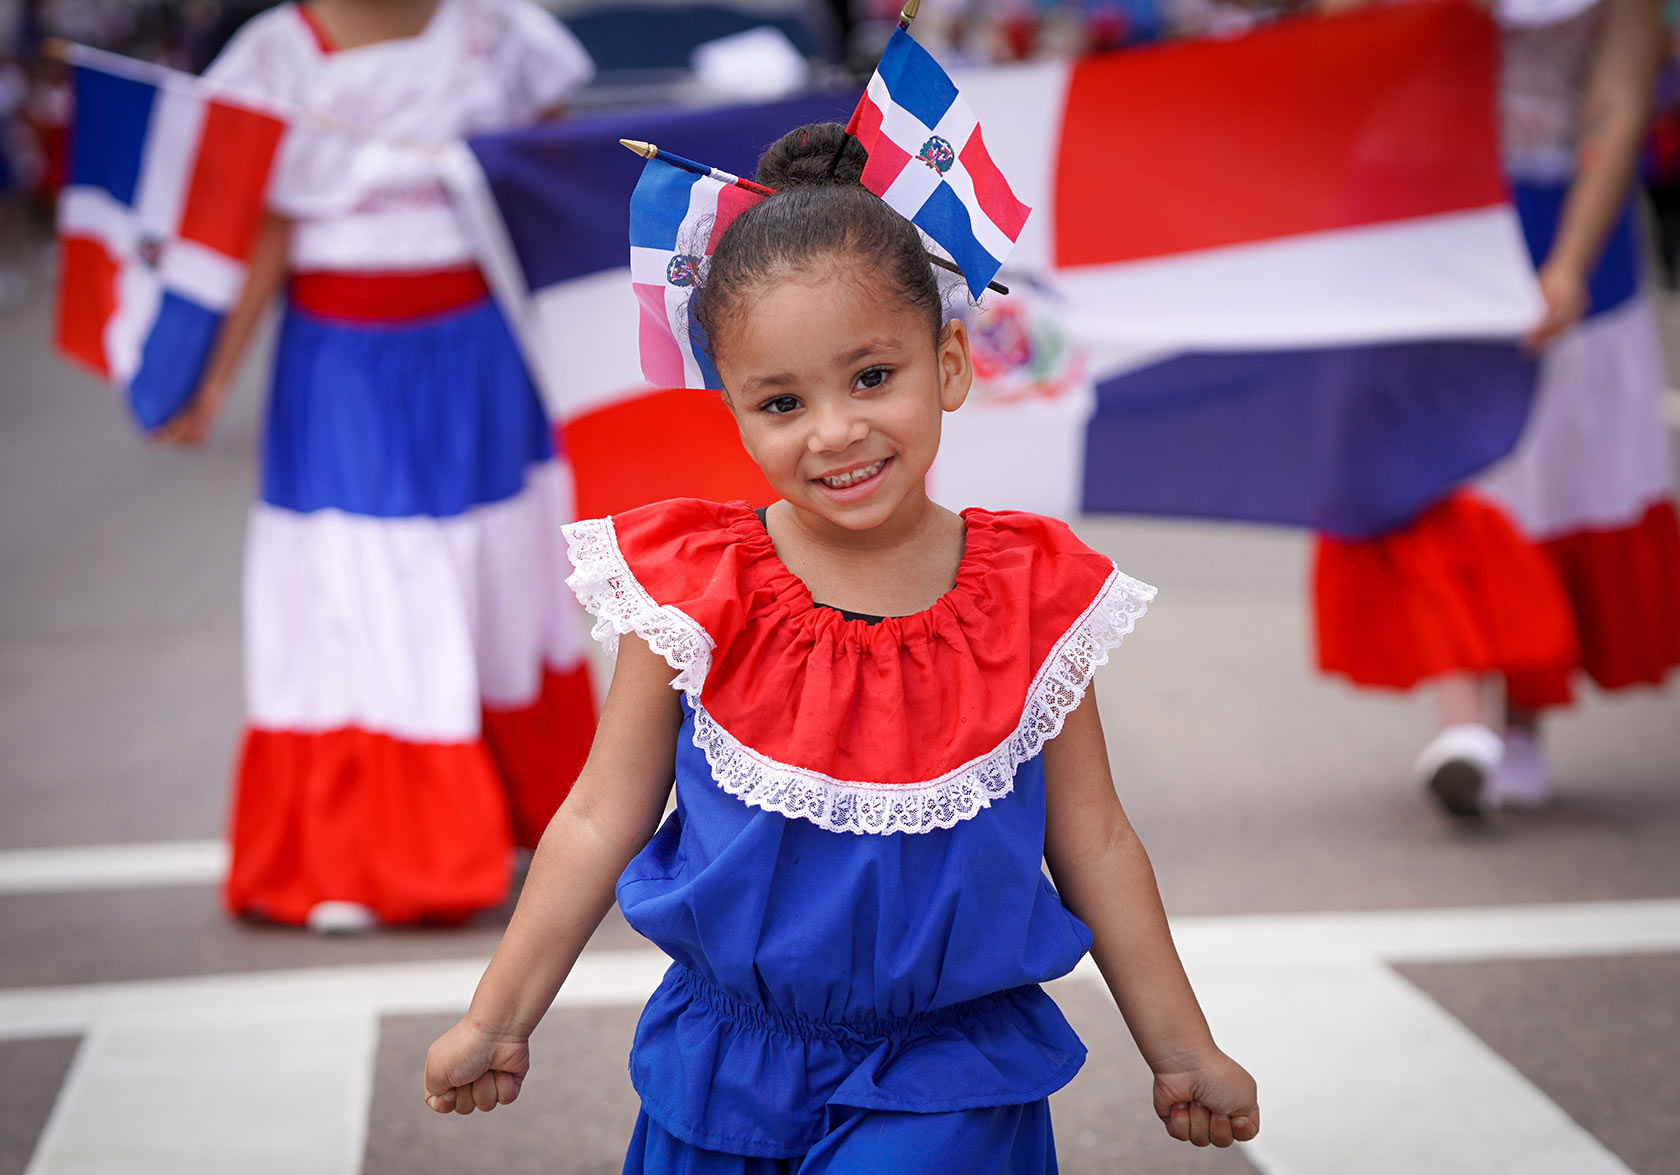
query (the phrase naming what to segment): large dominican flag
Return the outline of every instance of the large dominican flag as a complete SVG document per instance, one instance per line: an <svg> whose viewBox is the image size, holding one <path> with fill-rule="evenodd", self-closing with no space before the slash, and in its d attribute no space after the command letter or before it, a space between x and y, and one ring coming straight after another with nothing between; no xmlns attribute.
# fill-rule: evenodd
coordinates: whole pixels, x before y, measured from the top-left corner
<svg viewBox="0 0 1680 1175"><path fill-rule="evenodd" d="M74 110L67 181L59 202L58 227L62 256L57 336L60 349L125 390L137 422L148 431L168 421L195 390L222 320L242 291L249 253L262 211L270 165L286 124L272 115L216 96L197 78L77 47L73 61Z"/></svg>
<svg viewBox="0 0 1680 1175"><path fill-rule="evenodd" d="M1500 169L1495 114L1496 29L1471 5L1442 0L1283 23L1237 40L1192 42L1083 60L956 74L963 97L986 124L989 152L1033 211L1005 273L1021 294L988 299L977 326L1001 339L1027 319L1054 319L1061 342L1047 348L1041 332L1016 331L1018 370L984 382L947 424L933 489L945 502L1054 512L1121 511L1271 521L1358 536L1396 525L1513 447L1533 393L1533 366L1515 343L1541 312L1531 265ZM491 275L522 330L577 471L581 515L682 492L713 497L764 494L715 395L648 387L638 372L637 305L622 250L637 162L615 142L627 130L743 175L778 134L810 120L846 118L855 93L757 107L641 114L629 129L620 114L475 141L456 169L464 204L496 262ZM1023 373L1056 349L1079 357L1023 395Z"/></svg>

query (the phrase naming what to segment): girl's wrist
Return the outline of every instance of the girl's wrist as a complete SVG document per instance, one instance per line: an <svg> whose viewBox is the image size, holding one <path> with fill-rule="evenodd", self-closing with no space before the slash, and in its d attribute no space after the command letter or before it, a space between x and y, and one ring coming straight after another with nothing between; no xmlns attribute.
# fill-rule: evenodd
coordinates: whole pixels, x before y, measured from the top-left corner
<svg viewBox="0 0 1680 1175"><path fill-rule="evenodd" d="M1203 1067L1211 1057L1223 1055L1209 1034L1199 1041L1190 1041L1152 1056L1145 1058L1152 1072L1157 1075L1185 1072Z"/></svg>
<svg viewBox="0 0 1680 1175"><path fill-rule="evenodd" d="M535 1027L535 1023L526 1023L504 1010L482 1007L475 999L462 1021L475 1032L486 1039L502 1043L524 1043L528 1041Z"/></svg>

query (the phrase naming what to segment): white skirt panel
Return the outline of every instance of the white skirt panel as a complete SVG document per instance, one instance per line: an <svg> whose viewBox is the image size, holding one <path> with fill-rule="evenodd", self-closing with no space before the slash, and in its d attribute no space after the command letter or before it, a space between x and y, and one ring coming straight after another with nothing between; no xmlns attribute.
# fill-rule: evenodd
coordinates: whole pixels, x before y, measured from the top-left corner
<svg viewBox="0 0 1680 1175"><path fill-rule="evenodd" d="M1537 393L1528 423L1515 450L1481 477L1481 489L1506 506L1529 536L1542 541L1581 531L1619 529L1637 523L1651 505L1674 493L1673 457L1661 405L1667 382L1652 305L1642 293L1618 307L1587 319L1556 341L1542 357Z"/></svg>
<svg viewBox="0 0 1680 1175"><path fill-rule="evenodd" d="M306 732L352 726L417 741L465 741L479 736L481 707L516 708L536 701L545 664L562 672L580 663L585 652L577 607L564 583L566 567L560 526L570 519L571 484L564 466L552 461L532 468L519 495L451 517L378 518L330 510L297 513L258 502L247 533L245 586L246 686L248 717L256 727Z"/></svg>

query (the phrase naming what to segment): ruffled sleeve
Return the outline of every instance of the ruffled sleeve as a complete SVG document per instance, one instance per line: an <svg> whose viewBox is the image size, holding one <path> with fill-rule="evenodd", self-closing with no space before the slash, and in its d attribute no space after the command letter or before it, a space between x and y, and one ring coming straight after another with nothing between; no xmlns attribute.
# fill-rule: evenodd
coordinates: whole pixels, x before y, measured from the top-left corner
<svg viewBox="0 0 1680 1175"><path fill-rule="evenodd" d="M592 79L596 66L580 42L555 16L528 0L512 0L507 6L508 29L500 47L500 67L515 108L510 112L518 122L537 118L555 107Z"/></svg>
<svg viewBox="0 0 1680 1175"><path fill-rule="evenodd" d="M736 537L726 524L727 508L697 499L678 499L633 509L614 516L577 522L564 527L574 572L566 582L595 619L591 636L615 657L619 636L632 633L642 638L678 672L672 687L698 697L710 669L718 635L727 638L745 611L729 605L730 564L739 564Z"/></svg>
<svg viewBox="0 0 1680 1175"><path fill-rule="evenodd" d="M953 827L1010 792L1018 766L1038 753L1082 699L1092 677L1145 611L1155 589L1125 575L1058 521L1018 512L965 511L965 550L953 588L924 611L871 625L816 606L803 584L782 564L761 524L746 505L677 500L567 527L576 573L567 581L596 619L594 635L612 650L619 634L634 632L668 660L695 711L695 743L704 750L719 786L750 805L812 821L829 830L868 833L918 832Z"/></svg>

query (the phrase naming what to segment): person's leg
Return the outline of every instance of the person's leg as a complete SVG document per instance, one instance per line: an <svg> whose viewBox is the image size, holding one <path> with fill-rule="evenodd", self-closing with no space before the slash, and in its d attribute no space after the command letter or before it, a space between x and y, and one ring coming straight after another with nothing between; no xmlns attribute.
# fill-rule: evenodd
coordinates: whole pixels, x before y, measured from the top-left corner
<svg viewBox="0 0 1680 1175"><path fill-rule="evenodd" d="M1055 1175L1057 1167L1048 1100L1029 1103L944 1113L915 1113L835 1107L830 1110L830 1129L797 1169L798 1175L948 1175L951 1171L972 1175Z"/></svg>
<svg viewBox="0 0 1680 1175"><path fill-rule="evenodd" d="M1453 673L1436 679L1436 694L1442 729L1420 754L1413 770L1443 810L1456 817L1479 817L1489 806L1488 784L1502 756L1501 740L1487 723L1484 679L1479 674Z"/></svg>
<svg viewBox="0 0 1680 1175"><path fill-rule="evenodd" d="M1553 797L1550 768L1540 741L1541 711L1521 704L1507 697L1504 738L1504 755L1494 778L1493 797L1500 806L1532 810L1546 806Z"/></svg>
<svg viewBox="0 0 1680 1175"><path fill-rule="evenodd" d="M638 1114L622 1170L624 1175L792 1175L797 1169L797 1160L779 1159L737 1155L696 1147L673 1136L642 1110Z"/></svg>

